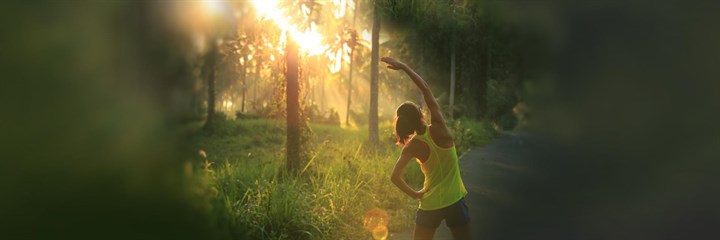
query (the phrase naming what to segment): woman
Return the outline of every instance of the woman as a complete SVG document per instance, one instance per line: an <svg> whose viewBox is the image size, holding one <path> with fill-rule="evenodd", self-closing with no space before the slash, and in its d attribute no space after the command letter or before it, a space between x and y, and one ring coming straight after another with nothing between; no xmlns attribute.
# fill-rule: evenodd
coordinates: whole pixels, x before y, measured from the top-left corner
<svg viewBox="0 0 720 240"><path fill-rule="evenodd" d="M388 64L389 69L404 71L413 81L420 90L429 109L431 118L430 125L426 124L422 113L418 106L411 102L402 103L396 110L395 132L398 145L403 146L402 152L393 170L391 178L392 182L406 194L421 201L416 214L414 239L432 239L436 229L443 219L450 229L455 239L470 239L469 228L469 216L464 197L467 193L460 175L457 156L452 135L446 124L440 108L426 82L416 73L404 63L385 56L382 61ZM414 191L402 178L403 171L412 158L416 158L425 177L422 191Z"/></svg>

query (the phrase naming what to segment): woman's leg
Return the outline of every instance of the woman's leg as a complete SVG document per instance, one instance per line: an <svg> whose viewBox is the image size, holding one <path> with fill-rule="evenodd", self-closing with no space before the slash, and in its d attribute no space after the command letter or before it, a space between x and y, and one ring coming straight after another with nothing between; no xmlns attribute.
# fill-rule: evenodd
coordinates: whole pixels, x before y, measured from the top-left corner
<svg viewBox="0 0 720 240"><path fill-rule="evenodd" d="M429 228L421 227L416 224L414 230L414 240L432 240L435 232L437 228Z"/></svg>
<svg viewBox="0 0 720 240"><path fill-rule="evenodd" d="M414 239L419 240L432 239L437 228L440 224L443 218L443 210L422 210L418 209L416 213L415 225L414 232Z"/></svg>
<svg viewBox="0 0 720 240"><path fill-rule="evenodd" d="M471 233L469 224L470 220L469 211L464 198L447 208L447 214L446 224L450 229L455 240L462 240L471 239Z"/></svg>
<svg viewBox="0 0 720 240"><path fill-rule="evenodd" d="M453 239L458 240L467 240L471 239L471 235L470 231L469 224L462 224L464 225L455 226L450 228L451 232L453 236Z"/></svg>

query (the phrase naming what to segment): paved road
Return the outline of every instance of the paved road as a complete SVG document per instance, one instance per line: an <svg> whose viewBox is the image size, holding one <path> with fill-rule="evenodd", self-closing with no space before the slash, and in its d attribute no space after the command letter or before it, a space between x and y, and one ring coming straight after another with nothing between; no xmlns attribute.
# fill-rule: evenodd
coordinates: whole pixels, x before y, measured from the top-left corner
<svg viewBox="0 0 720 240"><path fill-rule="evenodd" d="M508 179L518 175L523 174L527 171L521 162L529 158L530 150L526 147L530 136L522 133L505 133L495 139L490 143L480 148L474 149L464 154L461 158L460 164L464 183L469 193L466 198L467 203L470 210L473 233L474 236L482 236L482 227L475 227L483 224L477 222L481 219L473 218L473 216L481 216L482 208L487 204L503 203L512 202L513 200L493 186L495 183L504 182ZM437 229L434 239L441 240L450 240L452 237L450 230L443 224ZM412 229L397 233L391 233L389 239L394 240L407 240L412 239Z"/></svg>

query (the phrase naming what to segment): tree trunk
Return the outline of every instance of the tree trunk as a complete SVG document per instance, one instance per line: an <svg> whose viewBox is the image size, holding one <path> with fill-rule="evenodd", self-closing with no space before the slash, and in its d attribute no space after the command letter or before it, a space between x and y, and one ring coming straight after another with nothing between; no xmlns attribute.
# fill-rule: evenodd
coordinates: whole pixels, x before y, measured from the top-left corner
<svg viewBox="0 0 720 240"><path fill-rule="evenodd" d="M349 116L351 103L352 87L353 66L354 64L354 51L356 43L357 42L355 37L353 37L351 45L350 61L348 83L348 95L346 111L346 116L345 121L346 127L349 127ZM358 1L355 1L355 6L354 10L353 17L352 31L355 32L355 26L357 15L357 11L358 5L360 0L356 0Z"/></svg>
<svg viewBox="0 0 720 240"><path fill-rule="evenodd" d="M375 3L373 15L372 40L371 65L370 99L369 120L369 143L372 145L378 145L379 141L378 124L378 80L379 48L380 17L377 4Z"/></svg>
<svg viewBox="0 0 720 240"><path fill-rule="evenodd" d="M484 114L486 117L490 117L491 113L488 112L489 107L488 106L487 91L487 87L488 81L490 81L492 77L492 44L490 39L488 39L487 44L486 51L485 74L485 80L482 87L483 87L484 91L482 93L482 98L484 106Z"/></svg>
<svg viewBox="0 0 720 240"><path fill-rule="evenodd" d="M450 80L450 85L449 106L449 118L452 119L454 118L454 107L455 89L455 85L456 81L455 77L456 71L455 57L456 55L455 48L454 44L450 43L452 44L451 49Z"/></svg>
<svg viewBox="0 0 720 240"><path fill-rule="evenodd" d="M292 42L292 40L288 40L286 54L286 81L286 94L287 132L286 148L287 152L286 165L288 171L293 172L298 170L300 157L299 155L300 133L300 117L298 71L298 51L296 43Z"/></svg>
<svg viewBox="0 0 720 240"><path fill-rule="evenodd" d="M321 80L321 84L320 84L321 89L320 104L320 111L323 112L325 111L325 91L325 77L322 77Z"/></svg>
<svg viewBox="0 0 720 240"><path fill-rule="evenodd" d="M418 73L420 76L424 76L424 47L421 43L420 52L420 57L418 69ZM417 91L417 96L418 102L417 102L420 109L423 109L424 101L423 96L421 92Z"/></svg>
<svg viewBox="0 0 720 240"><path fill-rule="evenodd" d="M247 60L246 54L243 54L242 59L243 59L243 63L242 63L240 76L242 84L242 91L241 108L241 112L244 113L245 111L246 96L247 88L246 74L248 61Z"/></svg>
<svg viewBox="0 0 720 240"><path fill-rule="evenodd" d="M346 127L349 127L349 116L351 103L352 89L353 63L354 47L351 48L350 59L349 73L348 80L348 96L347 101L346 114L345 123Z"/></svg>
<svg viewBox="0 0 720 240"><path fill-rule="evenodd" d="M486 72L486 76L487 80L491 80L492 78L492 43L490 42L488 42L487 47L488 45L486 52L487 50Z"/></svg>
<svg viewBox="0 0 720 240"><path fill-rule="evenodd" d="M478 76L479 82L473 85L475 86L474 90L477 94L474 94L478 109L479 115L482 117L488 117L487 94L487 82L489 81L490 77L489 63L490 59L489 52L490 46L489 41L489 37L485 37L484 42L480 43L485 46L481 47L480 51L479 66L480 66Z"/></svg>
<svg viewBox="0 0 720 240"><path fill-rule="evenodd" d="M207 54L205 64L206 64L205 69L207 72L208 85L207 94L208 99L207 100L208 106L207 113L206 122L204 126L205 129L210 129L214 120L215 110L215 76L217 57L217 48L213 45Z"/></svg>
<svg viewBox="0 0 720 240"><path fill-rule="evenodd" d="M258 84L261 80L261 66L262 62L260 56L256 56L256 65L255 74L256 78L253 84L253 106L255 112L259 107L258 108L257 97L257 86Z"/></svg>

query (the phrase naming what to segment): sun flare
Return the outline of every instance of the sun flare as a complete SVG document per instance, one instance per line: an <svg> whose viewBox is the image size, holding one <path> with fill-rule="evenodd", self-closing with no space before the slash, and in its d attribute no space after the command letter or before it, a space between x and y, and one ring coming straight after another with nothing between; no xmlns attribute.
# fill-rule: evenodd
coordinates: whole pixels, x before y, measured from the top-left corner
<svg viewBox="0 0 720 240"><path fill-rule="evenodd" d="M278 7L278 1L258 0L252 1L258 13L258 17L267 20L274 22L276 26L284 32L287 32L294 41L299 44L301 51L309 56L319 55L323 53L328 49L327 45L323 43L323 36L317 32L317 26L312 22L308 28L302 28L293 22L295 21L284 15L285 11Z"/></svg>

